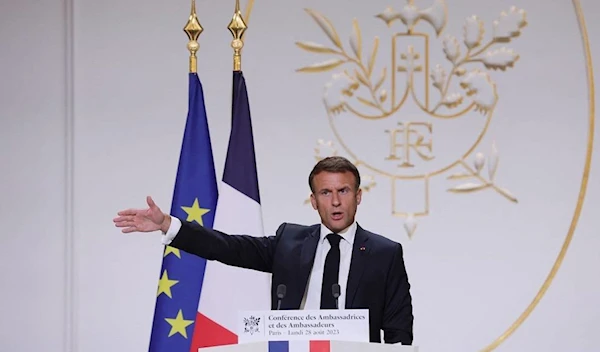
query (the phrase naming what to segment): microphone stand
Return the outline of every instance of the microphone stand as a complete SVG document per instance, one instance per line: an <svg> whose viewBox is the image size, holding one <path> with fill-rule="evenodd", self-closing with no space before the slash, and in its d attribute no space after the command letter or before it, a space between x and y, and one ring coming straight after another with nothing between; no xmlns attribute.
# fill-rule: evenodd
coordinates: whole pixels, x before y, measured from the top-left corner
<svg viewBox="0 0 600 352"><path fill-rule="evenodd" d="M282 301L286 294L286 285L282 284L279 284L277 288L277 295L278 299L277 310L280 310Z"/></svg>

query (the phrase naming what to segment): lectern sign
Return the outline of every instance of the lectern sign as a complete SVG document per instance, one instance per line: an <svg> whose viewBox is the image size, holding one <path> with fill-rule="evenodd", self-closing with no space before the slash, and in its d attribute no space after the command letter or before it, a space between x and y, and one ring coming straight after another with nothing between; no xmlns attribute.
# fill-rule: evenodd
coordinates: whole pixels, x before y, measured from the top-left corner
<svg viewBox="0 0 600 352"><path fill-rule="evenodd" d="M331 340L369 342L369 315L367 309L353 310L290 310L268 311L244 311L239 314L238 331L238 343L260 341L317 340Z"/></svg>

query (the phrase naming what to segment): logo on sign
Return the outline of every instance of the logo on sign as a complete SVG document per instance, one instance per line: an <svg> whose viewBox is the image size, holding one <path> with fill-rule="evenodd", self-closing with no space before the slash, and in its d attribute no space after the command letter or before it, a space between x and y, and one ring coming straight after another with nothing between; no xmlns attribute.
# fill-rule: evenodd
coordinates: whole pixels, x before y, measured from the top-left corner
<svg viewBox="0 0 600 352"><path fill-rule="evenodd" d="M248 333L252 335L255 333L259 333L260 331L260 326L259 328L261 318L259 317L249 316L251 317L244 317L244 333Z"/></svg>

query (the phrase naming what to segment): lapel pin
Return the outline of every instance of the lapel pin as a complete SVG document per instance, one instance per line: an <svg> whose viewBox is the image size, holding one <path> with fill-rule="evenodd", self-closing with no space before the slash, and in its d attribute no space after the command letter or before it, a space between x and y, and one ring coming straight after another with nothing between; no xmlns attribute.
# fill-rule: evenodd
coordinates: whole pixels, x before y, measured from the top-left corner
<svg viewBox="0 0 600 352"><path fill-rule="evenodd" d="M360 251L365 251L365 247L363 246L361 246L360 249Z"/></svg>

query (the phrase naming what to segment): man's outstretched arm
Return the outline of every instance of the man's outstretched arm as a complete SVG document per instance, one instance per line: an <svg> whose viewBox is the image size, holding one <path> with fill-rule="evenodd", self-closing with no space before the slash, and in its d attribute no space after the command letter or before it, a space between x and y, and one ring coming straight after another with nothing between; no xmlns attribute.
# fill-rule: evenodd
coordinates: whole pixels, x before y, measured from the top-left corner
<svg viewBox="0 0 600 352"><path fill-rule="evenodd" d="M129 209L118 212L118 217L114 219L115 226L123 228L122 233L163 231L163 243L210 260L216 260L229 265L262 271L271 272L274 253L279 234L283 231L284 224L277 230L277 236L265 237L257 237L245 235L228 235L221 232L190 223L181 221L162 212L154 202L151 197L147 197L148 209Z"/></svg>
<svg viewBox="0 0 600 352"><path fill-rule="evenodd" d="M202 226L187 222L183 222L176 218L173 218L171 227L166 233L163 239L163 243L209 260L215 260L223 263L229 265L266 272L271 272L274 253L279 236L257 237L246 235L229 235L219 231L202 227ZM278 235L282 230L284 225L277 230ZM173 238L171 242L169 238Z"/></svg>

